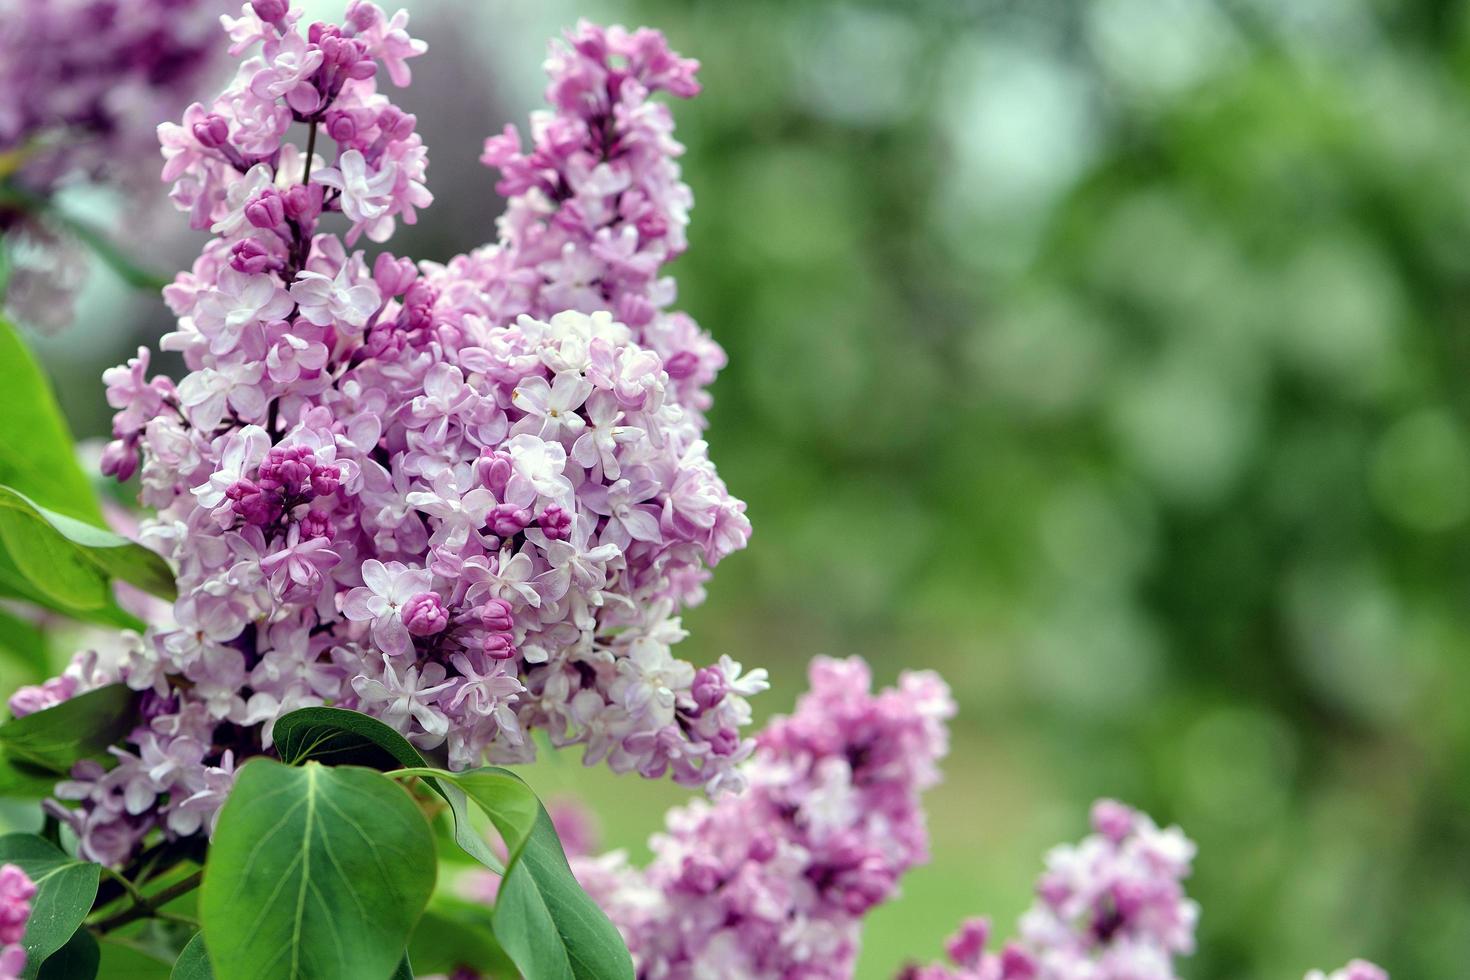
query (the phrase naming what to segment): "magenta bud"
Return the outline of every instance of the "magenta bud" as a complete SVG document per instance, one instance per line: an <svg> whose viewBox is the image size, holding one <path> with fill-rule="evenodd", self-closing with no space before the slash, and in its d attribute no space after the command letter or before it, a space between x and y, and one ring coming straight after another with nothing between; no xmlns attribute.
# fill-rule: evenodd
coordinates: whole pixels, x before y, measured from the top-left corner
<svg viewBox="0 0 1470 980"><path fill-rule="evenodd" d="M551 540L565 540L570 536L572 521L571 517L564 509L557 505L549 505L538 518L538 522L546 537Z"/></svg>
<svg viewBox="0 0 1470 980"><path fill-rule="evenodd" d="M417 276L417 271L412 260L406 258L395 258L391 253L383 252L378 255L374 263L373 278L383 296L398 296L404 294L413 284Z"/></svg>
<svg viewBox="0 0 1470 980"><path fill-rule="evenodd" d="M192 126L192 133L196 140L203 146L210 149L217 149L227 144L229 133L228 121L219 114L212 113Z"/></svg>
<svg viewBox="0 0 1470 980"><path fill-rule="evenodd" d="M481 625L488 631L496 633L503 633L510 632L515 624L510 604L503 599L493 598L488 600L478 608L477 612Z"/></svg>
<svg viewBox="0 0 1470 980"><path fill-rule="evenodd" d="M103 452L101 462L101 468L103 475L112 477L120 481L127 481L138 468L138 450L122 439L115 439L108 443Z"/></svg>
<svg viewBox="0 0 1470 980"><path fill-rule="evenodd" d="M440 633L448 624L448 615L438 595L426 592L414 596L402 607L401 618L410 633L416 636L428 636Z"/></svg>
<svg viewBox="0 0 1470 980"><path fill-rule="evenodd" d="M323 198L323 189L321 184L311 184L307 185L297 184L289 188L283 196L283 204L286 215L301 224L308 225L314 222L321 213Z"/></svg>
<svg viewBox="0 0 1470 980"><path fill-rule="evenodd" d="M332 112L326 116L326 132L331 138L339 143L344 143L353 140L357 133L357 126L351 115L345 112Z"/></svg>
<svg viewBox="0 0 1470 980"><path fill-rule="evenodd" d="M318 496L326 496L336 492L340 485L340 471L338 467L317 465L313 467L310 479L310 486L314 494Z"/></svg>
<svg viewBox="0 0 1470 980"><path fill-rule="evenodd" d="M498 450L493 451L483 451L475 463L476 473L482 485L498 496L503 495L513 470L512 460L508 453Z"/></svg>
<svg viewBox="0 0 1470 980"><path fill-rule="evenodd" d="M245 218L255 227L265 229L274 229L284 223L285 217L284 203L280 194L273 188L268 188L258 193L244 208Z"/></svg>
<svg viewBox="0 0 1470 980"><path fill-rule="evenodd" d="M494 533L502 538L508 538L522 531L531 522L531 515L526 509L509 504L498 504L490 512L486 519L486 523Z"/></svg>
<svg viewBox="0 0 1470 980"><path fill-rule="evenodd" d="M714 707L724 699L728 691L728 683L723 671L715 667L705 667L697 670L691 685L691 694L701 711Z"/></svg>
<svg viewBox="0 0 1470 980"><path fill-rule="evenodd" d="M247 274L254 275L268 271L276 265L276 259L261 242L252 238L238 240L230 249L230 266L237 271Z"/></svg>
<svg viewBox="0 0 1470 980"><path fill-rule="evenodd" d="M482 643L483 652L492 659L499 660L507 660L516 656L517 652L510 636L503 633L493 633L487 634Z"/></svg>
<svg viewBox="0 0 1470 980"><path fill-rule="evenodd" d="M279 24L285 16L289 8L288 0L251 0L252 9L261 20L273 24Z"/></svg>
<svg viewBox="0 0 1470 980"><path fill-rule="evenodd" d="M301 536L307 539L322 537L330 538L335 530L328 516L324 512L310 511L300 520Z"/></svg>

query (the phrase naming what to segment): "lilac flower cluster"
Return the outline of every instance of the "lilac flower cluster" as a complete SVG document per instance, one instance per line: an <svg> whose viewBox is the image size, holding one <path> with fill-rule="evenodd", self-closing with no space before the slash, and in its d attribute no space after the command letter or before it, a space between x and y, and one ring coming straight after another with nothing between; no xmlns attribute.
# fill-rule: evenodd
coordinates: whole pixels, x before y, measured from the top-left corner
<svg viewBox="0 0 1470 980"><path fill-rule="evenodd" d="M26 952L20 944L31 914L30 900L35 894L36 886L20 867L13 864L0 865L0 980L18 980L25 968Z"/></svg>
<svg viewBox="0 0 1470 980"><path fill-rule="evenodd" d="M0 155L0 180L29 199L46 200L61 186L73 180L102 181L137 189L157 157L152 127L176 114L186 101L185 95L213 64L214 35L223 0L0 0ZM8 305L26 321L42 327L60 327L71 319L70 295L85 277L85 255L70 235L36 212L33 202L0 200L0 231L10 239L11 275L5 291Z"/></svg>
<svg viewBox="0 0 1470 980"><path fill-rule="evenodd" d="M546 320L559 311L607 311L630 328L632 341L661 360L673 400L696 414L708 408L707 386L725 363L725 352L686 314L668 311L676 296L674 279L660 274L663 266L684 251L692 197L675 161L684 149L673 137L673 120L667 105L649 99L658 91L685 98L698 94L697 62L671 53L660 32L644 29L631 32L582 22L561 42L553 42L547 65L550 76L547 98L553 109L533 114L529 152L513 126L486 141L482 161L502 174L496 190L509 200L499 223L499 241L450 262L431 279L437 287L462 298L455 305L501 326L524 314Z"/></svg>
<svg viewBox="0 0 1470 980"><path fill-rule="evenodd" d="M1057 846L1047 857L1047 868L1037 887L1037 900L1020 922L1020 941L1010 944L999 955L985 952L990 926L984 919L968 921L948 947L957 969L940 967L916 968L905 973L905 980L1101 980L1126 977L1135 980L1173 980L1173 957L1192 953L1199 907L1184 895L1182 880L1189 875L1196 846L1176 827L1161 829L1145 814L1110 799L1096 802L1091 815L1094 833L1076 845Z"/></svg>
<svg viewBox="0 0 1470 980"><path fill-rule="evenodd" d="M1037 901L1020 921L1020 938L994 953L987 950L991 929L987 918L967 920L946 945L951 964L904 969L898 980L1175 980L1174 957L1192 953L1199 906L1185 896L1181 881L1188 876L1196 848L1177 827L1161 829L1146 815L1111 799L1095 802L1091 816L1094 833L1078 844L1053 848L1037 888ZM1372 964L1359 960L1328 976L1313 970L1304 980L1389 980L1386 973Z"/></svg>
<svg viewBox="0 0 1470 980"><path fill-rule="evenodd" d="M574 872L627 939L640 977L677 979L703 976L837 978L852 976L863 915L895 894L901 874L927 858L928 837L918 796L939 780L935 762L947 751L947 721L955 709L947 688L933 673L905 673L896 687L872 694L868 667L860 660L816 659L810 669L811 688L790 717L773 721L758 737L758 748L745 767L750 786L743 795L690 803L667 814L666 832L651 839L654 859L646 869L630 868L623 853L573 858Z"/></svg>
<svg viewBox="0 0 1470 980"><path fill-rule="evenodd" d="M750 696L766 686L763 670L746 673L728 657L701 670L673 657L681 607L700 600L707 568L746 543L750 525L710 463L698 418L665 356L638 343L643 332L602 310L491 318L487 294L438 268L422 277L409 260L348 250L360 235L379 242L426 204L424 148L408 116L377 90L378 66L402 84L423 45L406 34L406 16L352 0L342 26L313 24L302 34L285 0L255 0L225 24L243 61L226 92L159 130L175 202L216 237L164 294L180 321L160 346L181 353L189 371L178 383L149 375L149 350L105 375L109 402L118 410L102 466L121 480L139 473L144 503L156 509L139 538L175 564L180 594L172 617L111 655L82 657L55 690L22 690L11 703L15 713L118 678L143 693L144 722L110 771L82 765L57 793L82 805L65 813L90 858L122 861L154 827L177 836L208 830L240 759L270 748L274 720L300 706L329 703L373 714L456 767L531 760L538 727L554 745L585 744L584 761L714 789L739 787ZM607 32L642 78L692 70L651 33ZM607 307L634 310L618 290L644 287L621 279L604 287ZM284 140L293 124L306 127L307 152ZM323 229L334 211L349 224L345 239ZM332 161L312 153L320 137L336 146Z"/></svg>

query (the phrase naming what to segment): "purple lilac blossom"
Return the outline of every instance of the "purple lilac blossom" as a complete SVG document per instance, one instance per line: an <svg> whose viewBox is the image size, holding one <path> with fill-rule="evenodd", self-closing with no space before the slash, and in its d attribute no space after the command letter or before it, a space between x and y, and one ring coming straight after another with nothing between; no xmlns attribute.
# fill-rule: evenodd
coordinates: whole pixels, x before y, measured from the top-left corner
<svg viewBox="0 0 1470 980"><path fill-rule="evenodd" d="M1038 884L1036 902L1020 921L1020 937L993 954L986 949L992 931L988 918L969 919L947 943L948 965L912 966L900 973L899 980L1175 980L1175 958L1193 952L1199 906L1185 896L1181 882L1189 874L1196 847L1175 827L1160 829L1147 815L1110 799L1093 804L1092 822L1095 833L1078 844L1055 847L1047 858L1047 869ZM1331 974L1311 970L1304 980L1389 980L1386 972L1366 961L1358 960Z"/></svg>
<svg viewBox="0 0 1470 980"><path fill-rule="evenodd" d="M36 886L21 868L13 864L0 865L0 980L18 980L25 968L27 951L20 945L31 913L30 899L35 895Z"/></svg>
<svg viewBox="0 0 1470 980"><path fill-rule="evenodd" d="M1046 870L1038 883L1036 901L1021 919L1018 938L996 955L986 951L990 923L982 918L967 922L949 944L948 951L955 966L913 967L900 975L907 980L1174 980L1174 958L1192 953L1199 906L1185 895L1181 881L1189 875L1196 846L1176 827L1161 829L1145 814L1113 800L1099 800L1092 808L1093 833L1076 845L1059 845L1046 856Z"/></svg>
<svg viewBox="0 0 1470 980"><path fill-rule="evenodd" d="M441 287L405 259L348 250L360 236L380 242L430 200L423 182L427 158L412 119L378 91L378 65L397 83L424 46L406 33L406 19L353 0L341 26L314 24L298 33L299 13L277 0L258 0L224 22L242 65L223 95L159 129L173 200L215 238L164 293L180 321L159 346L182 355L189 372L177 383L149 375L150 350L104 375L116 417L102 468L122 480L139 473L143 503L155 509L138 536L174 564L180 593L171 615L111 650L82 654L53 687L20 691L11 703L18 714L117 679L142 692L144 725L114 752L116 767L82 764L56 793L79 807L50 806L77 830L83 855L111 864L125 860L155 828L173 837L209 831L238 761L271 748L274 720L294 708L327 703L371 713L456 767L531 761L537 728L556 746L584 744L584 762L717 790L741 786L749 696L765 688L765 671L745 672L728 657L699 670L670 653L683 635L678 610L700 600L707 568L746 543L750 525L709 461L698 414L683 405L662 355L639 345L637 331L608 312L571 310L495 322L471 283ZM641 31L636 65L682 65ZM284 139L293 123L313 129L318 152L310 157ZM322 230L333 211L350 225L344 238Z"/></svg>
<svg viewBox="0 0 1470 980"><path fill-rule="evenodd" d="M697 62L672 53L659 31L600 27L584 21L552 46L546 66L551 79L546 94L552 109L532 114L528 151L513 125L486 141L482 162L500 171L496 190L508 199L497 241L434 270L429 279L440 290L462 297L455 306L500 327L525 314L544 320L563 310L608 311L629 329L641 364L661 363L669 397L687 410L699 426L710 401L706 388L726 361L725 352L687 314L669 310L676 297L675 281L662 268L687 249L686 230L693 198L676 162L684 148L673 138L673 118L668 106L650 98L661 91L683 99L698 94ZM631 361L629 375L617 384L619 397L634 397L637 374Z"/></svg>
<svg viewBox="0 0 1470 980"><path fill-rule="evenodd" d="M157 160L152 128L181 110L188 94L213 65L218 14L228 6L220 0L0 0L0 179L43 202L71 181L104 182L137 193ZM70 321L70 297L85 276L85 259L72 237L29 207L0 206L0 232L11 238L13 268L5 300L26 322L56 328Z"/></svg>
<svg viewBox="0 0 1470 980"><path fill-rule="evenodd" d="M596 858L572 853L572 866L582 884L618 927L629 944L639 977L678 980L709 976L729 977L848 978L853 973L863 915L895 894L902 873L927 859L928 836L918 797L938 781L936 762L947 751L947 721L955 709L947 688L933 673L905 673L895 687L872 693L869 670L861 660L817 658L810 667L811 688L790 717L773 720L757 738L758 748L744 766L749 787L742 795L696 801L668 812L665 832L650 839L654 857L648 868L632 868L621 851ZM472 888L488 899L497 879L476 875Z"/></svg>

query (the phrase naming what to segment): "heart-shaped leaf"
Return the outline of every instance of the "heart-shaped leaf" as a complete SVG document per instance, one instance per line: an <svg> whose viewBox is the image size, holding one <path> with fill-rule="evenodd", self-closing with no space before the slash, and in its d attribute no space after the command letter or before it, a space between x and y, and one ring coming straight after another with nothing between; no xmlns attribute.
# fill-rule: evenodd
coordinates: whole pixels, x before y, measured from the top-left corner
<svg viewBox="0 0 1470 980"><path fill-rule="evenodd" d="M117 578L166 599L177 598L172 571L159 555L119 535L46 508L14 488L0 484L0 539L15 567L35 589L46 596L55 608L91 610L103 607L111 598L110 579Z"/></svg>
<svg viewBox="0 0 1470 980"><path fill-rule="evenodd" d="M312 759L331 765L359 765L385 772L404 768L427 767L428 763L405 737L384 723L361 712L332 707L306 707L289 712L277 721L273 730L273 738L282 759L293 764ZM504 874L505 867L469 819L468 806L463 792L451 784L446 785L427 777L427 784L449 803L453 820L455 842L467 853L498 874Z"/></svg>
<svg viewBox="0 0 1470 980"><path fill-rule="evenodd" d="M243 766L220 816L206 864L199 907L210 963L218 980L264 980L268 978L388 978L402 958L409 937L433 889L436 872L433 838L428 824L407 791L376 771L355 767L329 768L310 761L297 768L259 757Z"/></svg>
<svg viewBox="0 0 1470 980"><path fill-rule="evenodd" d="M0 746L15 763L28 763L58 774L68 774L73 764L82 759L104 755L106 749L129 733L137 724L137 694L122 684L113 684L89 691L49 708L0 724Z"/></svg>
<svg viewBox="0 0 1470 980"><path fill-rule="evenodd" d="M629 953L618 931L577 882L572 873L549 815L529 786L507 769L489 767L457 773L428 769L403 770L393 775L428 776L459 787L490 819L506 843L510 855L490 921L497 942L527 980L632 980L634 973Z"/></svg>
<svg viewBox="0 0 1470 980"><path fill-rule="evenodd" d="M100 872L99 864L71 858L46 840L36 835L18 833L0 836L0 862L18 865L36 885L36 893L31 899L31 913L22 942L27 954L27 965L22 975L26 978L36 977L42 963L71 939L90 910L97 894Z"/></svg>
<svg viewBox="0 0 1470 980"><path fill-rule="evenodd" d="M66 943L41 964L36 980L93 980L98 974L101 953L97 941L89 931L84 928L76 931Z"/></svg>

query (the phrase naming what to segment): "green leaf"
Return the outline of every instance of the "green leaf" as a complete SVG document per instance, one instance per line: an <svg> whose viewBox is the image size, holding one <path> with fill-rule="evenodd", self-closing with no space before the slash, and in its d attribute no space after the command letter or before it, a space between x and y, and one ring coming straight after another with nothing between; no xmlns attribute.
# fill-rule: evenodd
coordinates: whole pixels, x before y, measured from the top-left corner
<svg viewBox="0 0 1470 980"><path fill-rule="evenodd" d="M12 487L51 510L99 527L105 524L91 484L76 460L73 440L46 377L14 326L0 317L0 484Z"/></svg>
<svg viewBox="0 0 1470 980"><path fill-rule="evenodd" d="M170 980L213 980L214 976L201 932L194 936L181 952L170 973Z"/></svg>
<svg viewBox="0 0 1470 980"><path fill-rule="evenodd" d="M50 796L58 777L56 773L32 765L23 761L10 758L4 750L3 744L0 744L0 797L30 798L35 799Z"/></svg>
<svg viewBox="0 0 1470 980"><path fill-rule="evenodd" d="M69 941L90 910L97 893L100 871L99 864L73 859L38 835L17 833L0 836L0 862L17 864L36 885L37 890L31 901L31 914L22 943L27 953L27 966L22 975L26 978L36 978L40 964Z"/></svg>
<svg viewBox="0 0 1470 980"><path fill-rule="evenodd" d="M412 930L433 889L436 873L433 839L423 814L403 788L376 771L354 767L329 768L311 760L299 769L259 757L243 766L221 814L205 867L199 909L213 971L218 979L389 977L401 958Z"/></svg>
<svg viewBox="0 0 1470 980"><path fill-rule="evenodd" d="M68 774L74 763L82 759L104 755L107 747L117 742L137 725L137 694L121 684L112 684L89 691L54 706L0 725L0 746L14 762L25 762L59 774Z"/></svg>
<svg viewBox="0 0 1470 980"><path fill-rule="evenodd" d="M516 967L501 948L489 926L483 905L452 904L437 898L435 903L424 913L409 944L409 953L418 970L426 974L452 974L462 966L487 975L508 977L516 975Z"/></svg>
<svg viewBox="0 0 1470 980"><path fill-rule="evenodd" d="M359 765L385 772L404 768L427 767L427 763L414 746L398 732L380 721L360 712L332 707L306 707L289 712L277 721L273 730L273 738L283 761L294 764L311 758L332 765ZM453 822L455 842L467 853L499 875L504 873L505 867L470 820L465 796L457 787L426 778L426 783L449 803Z"/></svg>
<svg viewBox="0 0 1470 980"><path fill-rule="evenodd" d="M549 816L531 788L509 770L489 767L460 773L425 769L403 770L394 775L428 776L456 785L485 812L504 839L510 855L490 921L498 943L527 980L605 980L611 978L633 979L631 958L617 930L575 880Z"/></svg>
<svg viewBox="0 0 1470 980"><path fill-rule="evenodd" d="M36 626L0 608L0 651L29 667L38 675L46 675L50 668L44 636Z"/></svg>
<svg viewBox="0 0 1470 980"><path fill-rule="evenodd" d="M144 627L142 621L122 610L117 604L114 597L109 594L104 605L94 609L68 608L60 609L47 594L36 587L18 567L4 546L0 543L0 598L17 599L48 608L53 608L74 618L102 625L135 630L141 632Z"/></svg>
<svg viewBox="0 0 1470 980"><path fill-rule="evenodd" d="M391 980L415 980L414 971L407 953L405 951L390 979Z"/></svg>
<svg viewBox="0 0 1470 980"><path fill-rule="evenodd" d="M100 940L101 962L99 974L105 980L169 980L172 964L159 959L153 952L141 946L133 940L109 934Z"/></svg>
<svg viewBox="0 0 1470 980"><path fill-rule="evenodd" d="M64 946L45 960L37 974L38 980L93 980L98 974L101 953L97 941L89 931L82 927L74 933Z"/></svg>
<svg viewBox="0 0 1470 980"><path fill-rule="evenodd" d="M170 601L177 595L172 571L159 555L119 535L45 508L12 487L0 485L0 538L16 569L37 589L61 608L98 609L111 598L110 579L117 578Z"/></svg>

